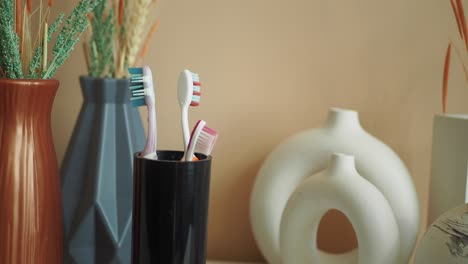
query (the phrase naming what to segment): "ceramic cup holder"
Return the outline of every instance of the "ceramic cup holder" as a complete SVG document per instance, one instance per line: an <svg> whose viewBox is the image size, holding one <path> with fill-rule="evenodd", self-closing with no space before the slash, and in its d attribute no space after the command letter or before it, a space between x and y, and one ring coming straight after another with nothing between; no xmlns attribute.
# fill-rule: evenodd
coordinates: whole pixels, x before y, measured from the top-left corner
<svg viewBox="0 0 468 264"><path fill-rule="evenodd" d="M141 158L137 152L134 156L134 182L132 258L132 264L167 263L177 263L206 264L206 240L211 164L211 157L197 154L199 161L186 162L180 161L184 152L176 151L158 151L158 160Z"/></svg>

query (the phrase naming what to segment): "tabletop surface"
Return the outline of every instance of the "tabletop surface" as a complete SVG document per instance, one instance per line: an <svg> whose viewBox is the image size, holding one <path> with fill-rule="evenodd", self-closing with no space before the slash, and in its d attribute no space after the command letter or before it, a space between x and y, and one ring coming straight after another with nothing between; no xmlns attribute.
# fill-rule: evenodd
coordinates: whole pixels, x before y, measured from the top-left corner
<svg viewBox="0 0 468 264"><path fill-rule="evenodd" d="M260 264L260 263L244 262L234 262L218 261L211 260L207 261L207 264Z"/></svg>

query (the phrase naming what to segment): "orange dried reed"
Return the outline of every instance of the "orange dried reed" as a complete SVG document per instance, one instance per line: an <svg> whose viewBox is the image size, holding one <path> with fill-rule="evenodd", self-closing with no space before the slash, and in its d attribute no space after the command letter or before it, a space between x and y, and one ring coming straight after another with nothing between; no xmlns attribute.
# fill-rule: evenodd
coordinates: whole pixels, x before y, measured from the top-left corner
<svg viewBox="0 0 468 264"><path fill-rule="evenodd" d="M89 68L90 70L90 54L88 44L85 42L84 41L82 48L83 46L83 50L85 57L85 62L88 70Z"/></svg>
<svg viewBox="0 0 468 264"><path fill-rule="evenodd" d="M120 26L123 24L124 10L124 0L119 0L118 13L118 22Z"/></svg>
<svg viewBox="0 0 468 264"><path fill-rule="evenodd" d="M15 3L15 13L16 11L15 20L15 24L16 32L20 38L21 40L22 32L22 15L21 0L16 0Z"/></svg>
<svg viewBox="0 0 468 264"><path fill-rule="evenodd" d="M466 17L465 17L463 5L461 0L456 0L457 5L458 15L460 18L461 24L465 42L465 47L468 51L468 37L467 39L468 34L466 21Z"/></svg>
<svg viewBox="0 0 468 264"><path fill-rule="evenodd" d="M463 40L464 37L464 34L462 30L462 24L456 5L454 0L449 1L451 2L452 9L456 20L457 26L460 36Z"/></svg>
<svg viewBox="0 0 468 264"><path fill-rule="evenodd" d="M451 42L449 42L446 53L444 68L443 78L443 82L442 101L443 113L446 113L447 103L448 88L449 72L451 56L451 46L452 48Z"/></svg>
<svg viewBox="0 0 468 264"><path fill-rule="evenodd" d="M27 0L27 10L30 15L32 12L32 0Z"/></svg>
<svg viewBox="0 0 468 264"><path fill-rule="evenodd" d="M152 38L154 34L157 30L159 26L159 20L156 20L152 26L148 34L146 39L142 50L140 56L142 58L144 58L148 50L149 45Z"/></svg>

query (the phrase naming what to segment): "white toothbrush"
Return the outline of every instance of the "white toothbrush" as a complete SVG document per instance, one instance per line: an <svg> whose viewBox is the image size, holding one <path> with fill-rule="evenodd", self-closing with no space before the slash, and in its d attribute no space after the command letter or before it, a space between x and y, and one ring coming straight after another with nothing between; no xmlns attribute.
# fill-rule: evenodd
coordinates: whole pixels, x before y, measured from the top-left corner
<svg viewBox="0 0 468 264"><path fill-rule="evenodd" d="M206 122L203 120L199 120L192 131L188 148L188 151L185 156L185 161L198 160L192 158L195 152L203 154L207 156L211 155L214 146L217 140L218 134L216 131L206 126Z"/></svg>
<svg viewBox="0 0 468 264"><path fill-rule="evenodd" d="M192 72L188 70L184 70L179 76L178 85L178 97L179 105L181 109L181 115L182 129L184 145L184 156L187 156L188 146L190 139L188 119L188 110L189 106L198 106L200 103L200 95L201 97L200 88L200 82L198 74Z"/></svg>

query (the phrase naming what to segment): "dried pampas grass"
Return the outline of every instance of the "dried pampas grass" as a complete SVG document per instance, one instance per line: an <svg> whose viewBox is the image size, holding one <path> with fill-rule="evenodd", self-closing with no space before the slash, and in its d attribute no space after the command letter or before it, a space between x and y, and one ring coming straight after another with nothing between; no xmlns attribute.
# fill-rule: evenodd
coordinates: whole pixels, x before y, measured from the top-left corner
<svg viewBox="0 0 468 264"><path fill-rule="evenodd" d="M159 25L159 20L155 20L149 30L147 26L150 12L157 1L153 0L114 0L109 8L105 2L100 10L96 8L93 19L100 21L92 24L93 31L90 35L88 43L85 48L85 54L87 62L89 75L96 77L108 77L123 78L127 76L127 68L135 66L146 54L151 40ZM111 30L110 26L105 16L102 16L103 10L110 14L114 14L114 20L115 32ZM108 53L109 48L113 50L113 56L112 60L103 60L97 59ZM93 47L96 43L100 43L93 52ZM104 38L111 39L115 41L103 41ZM95 69L101 69L99 72Z"/></svg>

